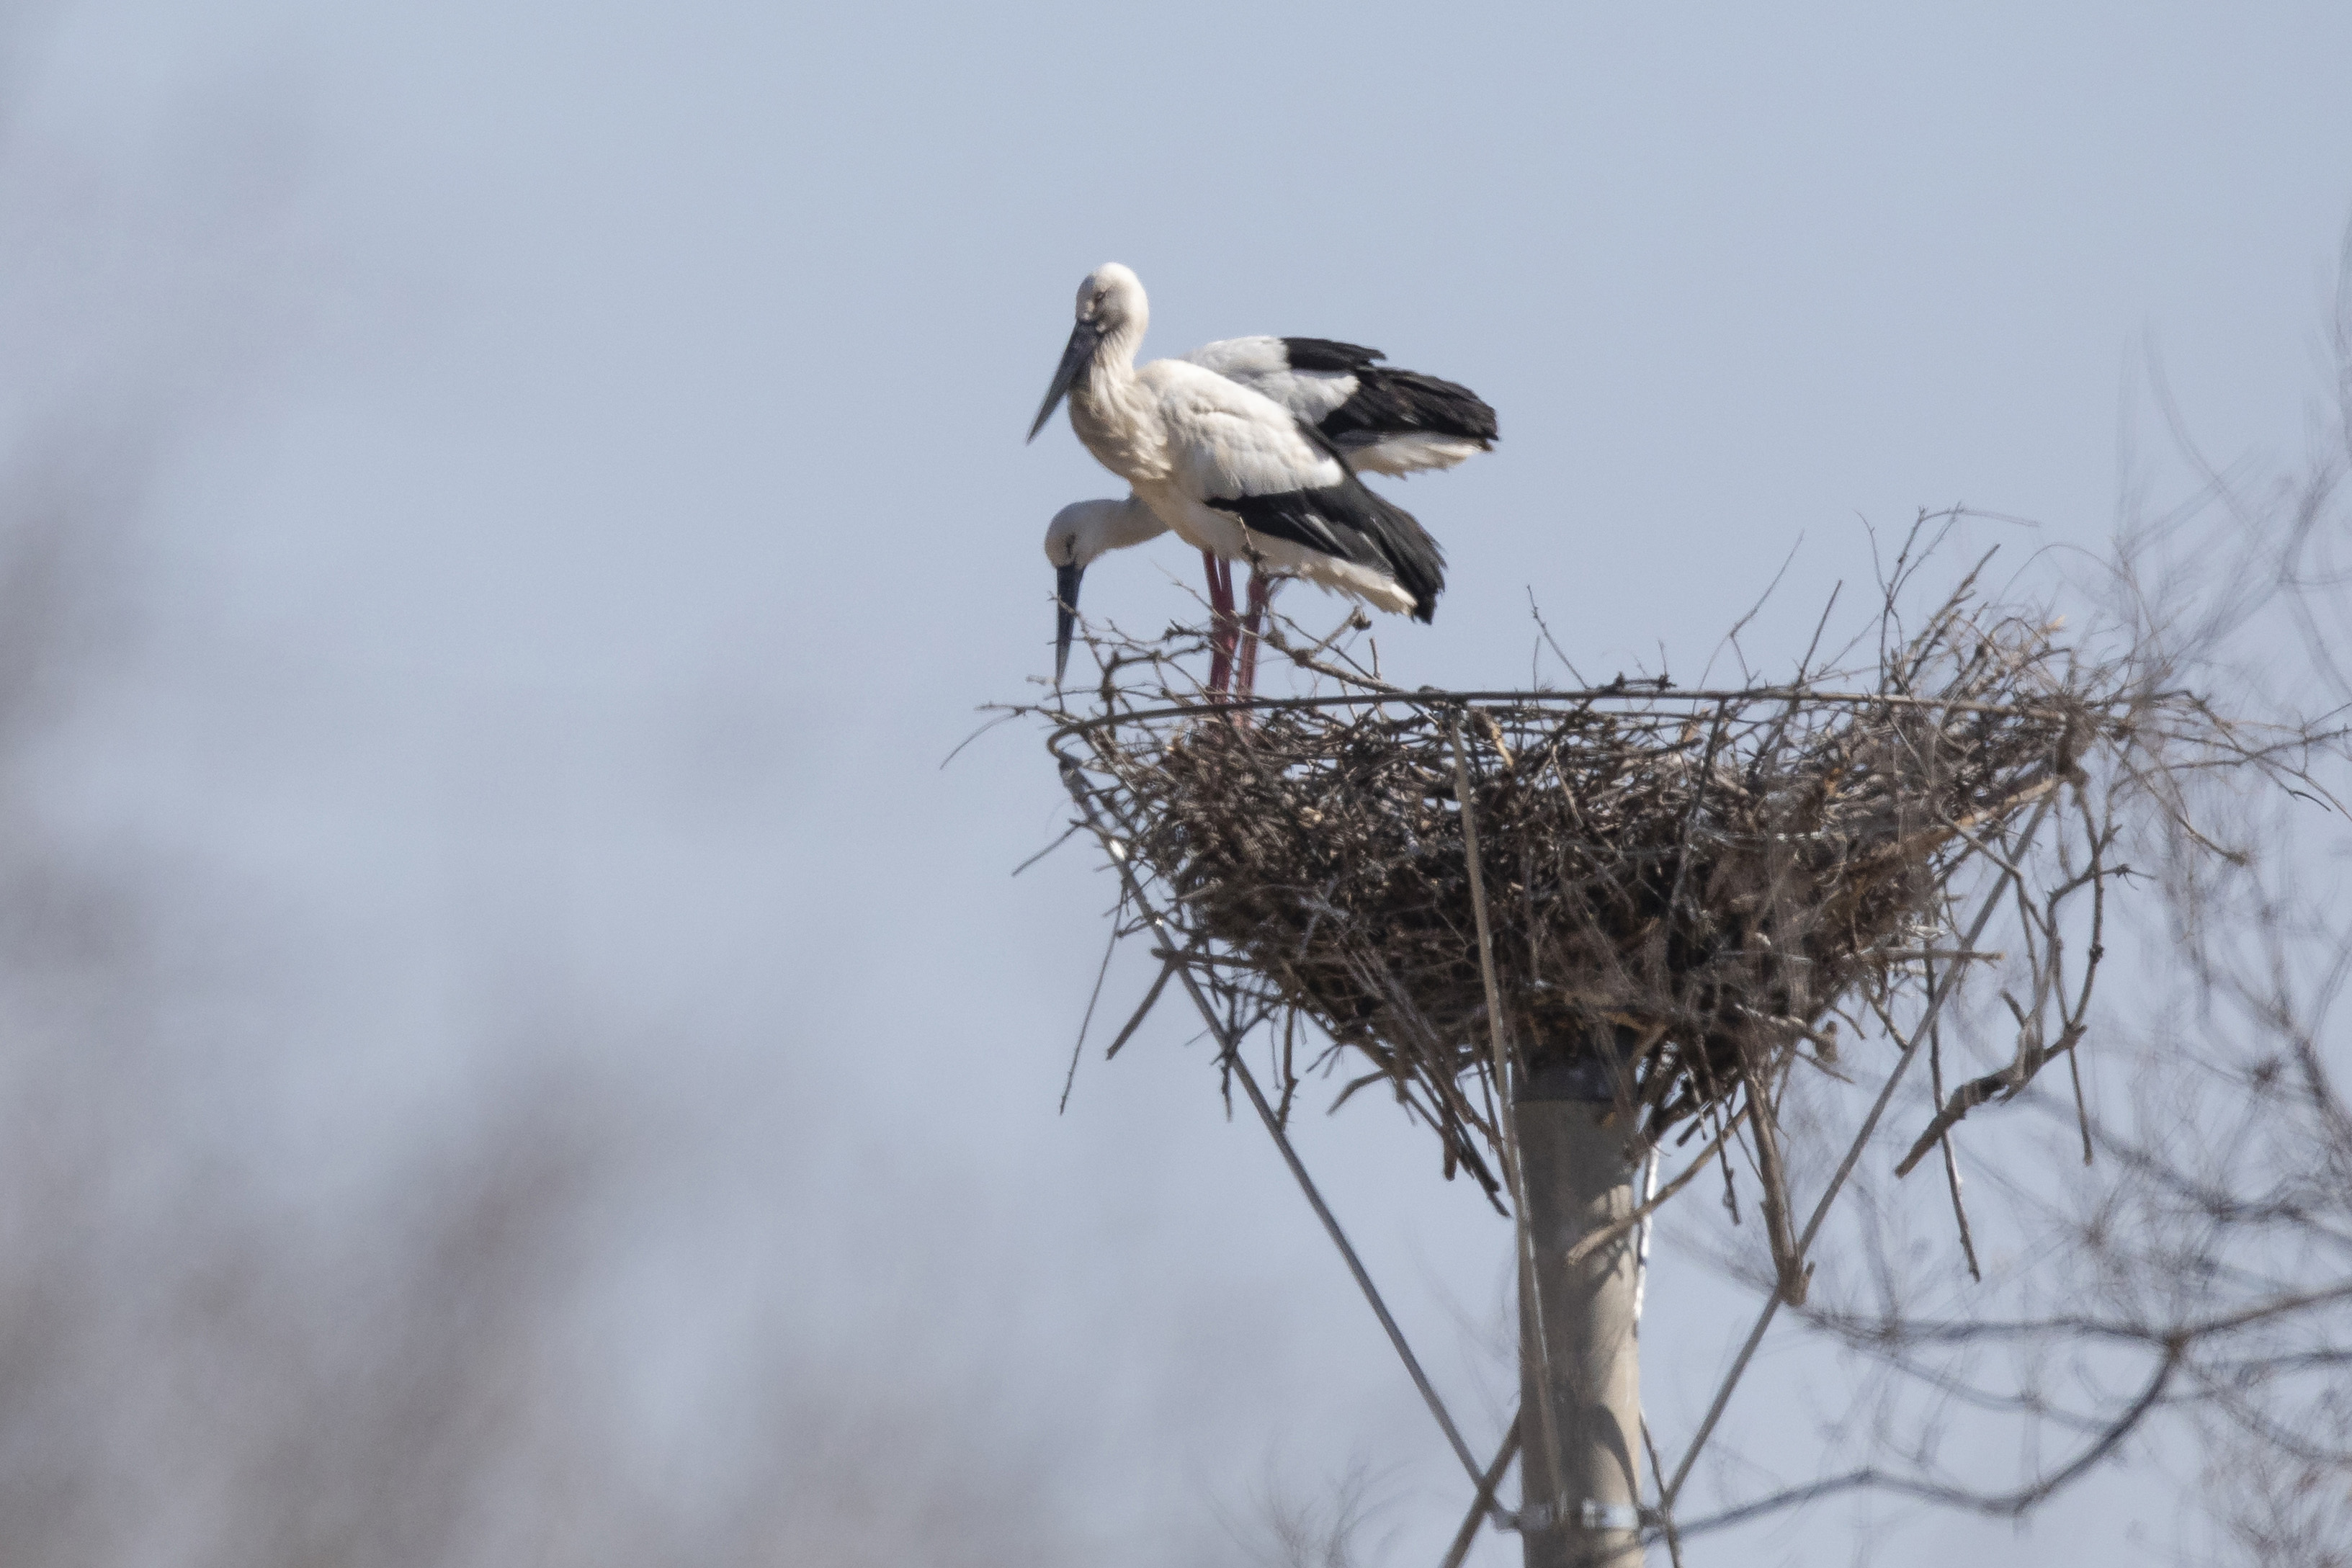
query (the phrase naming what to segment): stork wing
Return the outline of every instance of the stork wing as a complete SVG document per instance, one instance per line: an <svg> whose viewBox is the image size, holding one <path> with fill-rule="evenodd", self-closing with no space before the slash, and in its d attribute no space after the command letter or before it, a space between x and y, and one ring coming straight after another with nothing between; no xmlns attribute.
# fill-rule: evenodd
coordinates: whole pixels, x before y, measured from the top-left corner
<svg viewBox="0 0 2352 1568"><path fill-rule="evenodd" d="M1251 378L1290 371L1343 373L1360 371L1385 358L1381 350L1334 340L1298 337L1252 336L1214 341L1184 356L1187 361L1247 384Z"/></svg>
<svg viewBox="0 0 2352 1568"><path fill-rule="evenodd" d="M1167 428L1173 480L1182 492L1200 501L1327 488L1343 483L1349 473L1331 449L1310 434L1292 413L1247 387L1185 361L1162 361L1146 366L1138 375L1157 396Z"/></svg>
<svg viewBox="0 0 2352 1568"><path fill-rule="evenodd" d="M1248 387L1310 425L1320 423L1359 391L1358 371L1381 358L1379 351L1327 340L1260 336L1225 340L1207 344L1186 357L1187 361Z"/></svg>
<svg viewBox="0 0 2352 1568"><path fill-rule="evenodd" d="M1339 448L1352 466L1395 474L1453 466L1474 454L1489 449L1498 432L1494 410L1467 388L1419 372L1381 366L1381 350L1336 340L1307 338L1251 337L1215 341L1193 351L1186 360L1247 387L1285 409Z"/></svg>
<svg viewBox="0 0 2352 1568"><path fill-rule="evenodd" d="M1176 487L1194 500L1234 517L1256 532L1389 574L1407 590L1424 619L1443 584L1443 554L1413 517L1365 487L1328 441L1266 397L1186 361L1158 361L1139 373L1159 396Z"/></svg>

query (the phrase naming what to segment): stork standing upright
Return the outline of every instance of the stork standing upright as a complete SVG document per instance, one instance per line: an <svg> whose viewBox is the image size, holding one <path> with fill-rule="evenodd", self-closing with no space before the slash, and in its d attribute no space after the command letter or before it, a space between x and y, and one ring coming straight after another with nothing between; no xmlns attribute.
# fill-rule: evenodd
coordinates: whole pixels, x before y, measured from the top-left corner
<svg viewBox="0 0 2352 1568"><path fill-rule="evenodd" d="M1073 332L1030 434L1032 441L1066 395L1074 431L1100 462L1126 479L1149 512L1204 554L1213 612L1212 691L1224 688L1237 635L1229 563L1238 558L1259 568L1252 585L1251 622L1263 612L1267 574L1296 575L1382 610L1430 622L1444 581L1442 551L1411 515L1363 486L1332 438L1261 392L1205 366L1179 359L1133 365L1150 315L1142 286L1129 267L1112 262L1088 276L1078 290ZM1261 346L1262 363L1236 367L1260 376L1295 376L1311 368L1277 364ZM1369 351L1351 350L1359 370L1370 367ZM1288 340L1235 340L1232 344L1288 344ZM1334 413L1350 392L1332 400Z"/></svg>

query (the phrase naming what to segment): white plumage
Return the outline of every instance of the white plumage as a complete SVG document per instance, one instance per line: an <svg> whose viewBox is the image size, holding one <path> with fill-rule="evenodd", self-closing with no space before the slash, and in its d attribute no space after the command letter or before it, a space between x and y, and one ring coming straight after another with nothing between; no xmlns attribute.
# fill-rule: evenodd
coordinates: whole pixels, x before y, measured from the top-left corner
<svg viewBox="0 0 2352 1568"><path fill-rule="evenodd" d="M1122 500L1097 499L1076 502L1059 510L1045 533L1045 549L1049 560L1057 568L1073 567L1082 570L1106 552L1139 545L1169 530L1133 493Z"/></svg>
<svg viewBox="0 0 2352 1568"><path fill-rule="evenodd" d="M1100 462L1135 486L1128 502L1082 503L1057 517L1046 547L1061 577L1057 676L1066 655L1078 575L1094 555L1152 537L1146 517L1176 532L1207 558L1216 648L1210 686L1220 690L1231 669L1234 628L1229 562L1254 563L1248 633L1254 637L1269 576L1297 576L1382 610L1430 620L1444 582L1442 552L1413 517L1361 485L1356 464L1398 472L1451 465L1492 442L1493 412L1463 387L1377 366L1378 351L1320 339L1227 339L1185 359L1133 365L1149 318L1148 300L1135 274L1115 262L1097 270L1080 286L1071 339L1031 432L1032 440L1066 394L1075 432Z"/></svg>

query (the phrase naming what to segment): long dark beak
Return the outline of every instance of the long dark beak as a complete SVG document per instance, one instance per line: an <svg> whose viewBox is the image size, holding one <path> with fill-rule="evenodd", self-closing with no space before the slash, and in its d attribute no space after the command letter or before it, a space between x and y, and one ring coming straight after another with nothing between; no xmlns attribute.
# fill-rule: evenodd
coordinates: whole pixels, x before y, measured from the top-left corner
<svg viewBox="0 0 2352 1568"><path fill-rule="evenodd" d="M1066 395L1085 373L1101 337L1100 330L1089 322L1080 321L1075 326L1055 375L1027 439L1033 442Z"/></svg>
<svg viewBox="0 0 2352 1568"><path fill-rule="evenodd" d="M1066 564L1056 568L1056 649L1055 680L1058 689L1065 674L1074 634L1080 582L1085 570L1082 565Z"/></svg>

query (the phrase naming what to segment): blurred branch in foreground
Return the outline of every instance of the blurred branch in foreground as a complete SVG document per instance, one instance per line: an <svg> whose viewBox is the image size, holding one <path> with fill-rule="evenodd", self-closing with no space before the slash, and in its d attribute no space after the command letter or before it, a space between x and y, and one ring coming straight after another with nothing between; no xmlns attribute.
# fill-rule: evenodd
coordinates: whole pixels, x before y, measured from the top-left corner
<svg viewBox="0 0 2352 1568"><path fill-rule="evenodd" d="M1979 1086L2043 1112L2041 1126L1967 1151L1968 1198L1956 1239L1970 1272L1989 1234L2004 1238L2014 1262L1971 1284L1920 1244L1935 1206L1900 1183L1926 1147L1861 1183L1847 1244L1865 1261L1803 1308L1802 1320L1859 1371L1851 1403L1824 1424L1826 1459L1815 1479L1737 1497L1682 1527L1685 1536L1844 1493L1881 1493L1977 1514L2021 1519L2109 1464L2129 1460L2177 1474L2210 1526L2213 1560L2336 1568L2352 1560L2352 1141L2341 995L2352 970L2352 906L2334 873L2352 846L2341 745L2305 788L2251 792L2214 776L2184 775L2175 809L2127 847L2135 879L2158 891L2125 994L2092 1020L2105 1087L2085 1112L2065 1092L1983 1077ZM2121 616L2209 711L2242 714L2265 705L2287 722L2337 727L2352 695L2341 656L2347 628L2343 541L2352 536L2352 398L2301 473L2267 480L2208 464L2173 422L2197 485L2188 503L2130 529L2110 585ZM2005 1431L2019 1458L2006 1472L1985 1459ZM2345 387L2352 390L2352 330L2338 329ZM1960 1155L1946 1150L1957 1205Z"/></svg>

